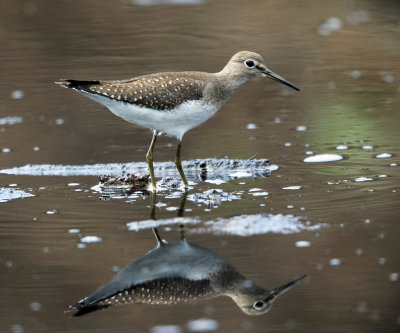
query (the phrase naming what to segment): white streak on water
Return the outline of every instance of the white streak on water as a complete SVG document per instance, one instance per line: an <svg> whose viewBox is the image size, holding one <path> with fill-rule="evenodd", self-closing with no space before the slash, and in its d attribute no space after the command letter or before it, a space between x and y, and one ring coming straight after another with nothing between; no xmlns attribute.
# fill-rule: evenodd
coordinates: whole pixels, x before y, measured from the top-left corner
<svg viewBox="0 0 400 333"><path fill-rule="evenodd" d="M325 162L338 161L343 159L343 156L336 154L318 154L320 155L316 155L305 158L303 161L307 163L314 163Z"/></svg>
<svg viewBox="0 0 400 333"><path fill-rule="evenodd" d="M320 223L312 225L308 222L303 223L300 217L279 214L275 215L269 214L257 214L253 215L246 215L236 216L229 218L220 218L202 223L198 218L176 218L160 220L148 220L137 222L130 222L126 224L129 231L138 231L144 229L149 229L154 227L178 224L184 224L197 225L186 232L199 233L228 234L246 237L254 235L270 233L285 234L299 233L303 231L311 231L318 230L329 225L325 223Z"/></svg>
<svg viewBox="0 0 400 333"><path fill-rule="evenodd" d="M301 186L288 186L281 189L288 190L296 190L301 189Z"/></svg>
<svg viewBox="0 0 400 333"><path fill-rule="evenodd" d="M65 165L43 164L36 165L30 164L20 167L16 167L0 170L0 173L18 175L51 176L83 176L92 175L97 176L105 174L115 176L119 176L122 174L130 173L135 174L148 172L148 165L144 162L134 162L132 163L117 163L84 165ZM208 172L208 180L212 180L219 181L222 177L224 182L229 179L229 175L234 171L236 172L235 177L253 177L266 176L270 172L278 169L278 165L270 165L267 159L252 160L214 159L207 159L203 160L193 160L183 161L183 167L187 174L195 173L198 174L202 163L206 163ZM154 165L155 173L159 176L171 176L170 173L178 173L174 162L156 162Z"/></svg>
<svg viewBox="0 0 400 333"><path fill-rule="evenodd" d="M179 217L175 218L168 219L152 220L147 220L136 222L130 222L126 224L127 227L129 231L140 231L138 230L148 229L156 227L169 225L180 224L195 224L201 222L197 219L193 218L186 218Z"/></svg>
<svg viewBox="0 0 400 333"><path fill-rule="evenodd" d="M214 221L209 221L205 223L203 228L197 230L197 232L212 232L216 234L229 234L241 236L250 236L258 234L274 233L281 234L285 234L298 233L302 231L306 231L317 230L328 225L326 224L307 225L299 220L302 218L291 215L285 215L279 214L275 215L269 214L256 214L254 215L243 215L225 219L224 218L220 218Z"/></svg>

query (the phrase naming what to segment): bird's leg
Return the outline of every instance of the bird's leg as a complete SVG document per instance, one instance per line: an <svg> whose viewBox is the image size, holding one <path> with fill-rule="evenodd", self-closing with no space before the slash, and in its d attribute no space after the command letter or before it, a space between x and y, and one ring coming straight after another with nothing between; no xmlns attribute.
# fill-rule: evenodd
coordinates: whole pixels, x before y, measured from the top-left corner
<svg viewBox="0 0 400 333"><path fill-rule="evenodd" d="M183 170L182 168L180 155L181 149L181 140L178 140L176 151L175 160L175 164L177 168L184 183L185 188L187 189L188 187L188 183Z"/></svg>
<svg viewBox="0 0 400 333"><path fill-rule="evenodd" d="M158 228L154 227L156 228L152 228L152 230L154 234L154 235L156 238L158 246L163 246L164 244L164 243L160 236L159 237Z"/></svg>
<svg viewBox="0 0 400 333"><path fill-rule="evenodd" d="M150 219L156 221L156 211L155 213L156 205L156 192L152 192L151 200L150 211Z"/></svg>
<svg viewBox="0 0 400 333"><path fill-rule="evenodd" d="M151 203L150 215L150 219L156 221L155 211L156 205L156 192L152 192ZM155 237L157 241L157 245L159 246L163 246L164 244L164 243L160 236L158 232L158 227L153 227L152 230Z"/></svg>
<svg viewBox="0 0 400 333"><path fill-rule="evenodd" d="M153 135L152 140L150 146L146 155L146 160L148 164L153 190L154 193L156 190L156 183L154 174L153 161L153 151L155 143L157 138L157 134L159 134L155 131L153 131Z"/></svg>
<svg viewBox="0 0 400 333"><path fill-rule="evenodd" d="M177 217L183 217L184 215L185 206L188 193L187 189L185 188L178 212ZM183 242L185 239L184 230L184 226L182 222L179 226L180 234L180 240Z"/></svg>

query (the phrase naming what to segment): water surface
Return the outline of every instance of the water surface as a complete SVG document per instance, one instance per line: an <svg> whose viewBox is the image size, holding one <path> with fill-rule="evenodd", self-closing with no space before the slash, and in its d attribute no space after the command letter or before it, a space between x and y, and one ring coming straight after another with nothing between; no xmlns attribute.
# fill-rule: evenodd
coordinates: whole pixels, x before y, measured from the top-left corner
<svg viewBox="0 0 400 333"><path fill-rule="evenodd" d="M100 194L90 189L99 182L96 176L40 176L0 174L0 187L17 189L36 196L1 202L0 227L0 331L5 332L149 332L160 326L175 325L185 332L191 331L190 321L205 318L217 321L219 332L285 332L398 332L400 323L399 290L400 254L399 201L399 69L399 4L395 1L371 2L217 1L155 2L133 1L101 2L86 0L77 3L69 1L17 1L0 4L0 71L2 75L0 94L0 170L34 164L82 165L100 163L143 162L152 133L117 118L102 106L53 84L59 78L94 79L122 79L153 72L183 70L218 71L236 51L248 49L262 54L272 70L298 85L302 92L297 92L270 80L255 80L246 84L211 120L186 134L183 141L182 158L186 160L212 158L266 158L280 167L268 177L238 178L219 185L198 181L191 194L218 188L228 193L241 192L239 199L208 205L187 200L184 216L200 222L186 224L188 240L212 250L261 286L275 287L302 274L308 274L308 279L280 298L269 313L258 317L247 317L226 297L192 305L161 306L129 305L77 318L63 313L66 308L110 280L118 269L143 255L155 246L151 229L130 231L126 223L149 220L151 197L139 195L135 198L99 200ZM227 233L217 228L221 219L227 223L244 214L254 217L258 214L291 215L306 226L324 225L319 229L306 228L294 233L257 232L251 223L248 234ZM181 201L166 191L157 197L156 219L175 219ZM175 139L164 136L158 140L155 151L156 161L172 161L175 150ZM340 154L343 160L306 164L303 159L318 154ZM178 239L177 225L170 225L161 231L165 239ZM81 242L84 236L98 236L102 241L91 243ZM269 192L265 195L253 196L256 192Z"/></svg>

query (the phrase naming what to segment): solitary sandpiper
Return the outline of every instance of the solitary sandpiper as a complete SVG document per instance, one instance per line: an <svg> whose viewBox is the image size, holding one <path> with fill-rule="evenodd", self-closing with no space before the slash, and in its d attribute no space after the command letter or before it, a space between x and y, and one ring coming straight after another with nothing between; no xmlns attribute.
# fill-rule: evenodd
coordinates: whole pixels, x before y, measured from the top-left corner
<svg viewBox="0 0 400 333"><path fill-rule="evenodd" d="M230 296L246 315L259 315L267 312L276 298L286 292L304 279L304 275L280 287L273 289L266 289L256 285L238 272L232 265L206 248L188 243L184 236L183 229L181 229L181 241L177 243L169 243L161 239L156 227L152 229L157 240L157 247L141 258L129 264L120 271L111 282L101 287L91 295L83 299L69 308L76 311L75 317L114 305L137 303L158 304L168 304L189 303L221 296Z"/></svg>
<svg viewBox="0 0 400 333"><path fill-rule="evenodd" d="M107 107L113 113L129 122L151 129L154 134L146 156L154 192L156 188L153 165L153 151L157 136L163 133L174 136L178 139L175 158L175 164L187 189L188 185L181 163L181 142L184 134L189 130L198 126L213 116L244 82L250 79L258 77L267 77L282 83L294 89L299 90L295 85L268 69L262 57L257 53L246 51L242 51L235 54L221 71L217 73L196 72L192 71L180 72L166 72L140 76L132 79L112 81L98 80L83 81L66 79L56 83L64 87L75 90Z"/></svg>

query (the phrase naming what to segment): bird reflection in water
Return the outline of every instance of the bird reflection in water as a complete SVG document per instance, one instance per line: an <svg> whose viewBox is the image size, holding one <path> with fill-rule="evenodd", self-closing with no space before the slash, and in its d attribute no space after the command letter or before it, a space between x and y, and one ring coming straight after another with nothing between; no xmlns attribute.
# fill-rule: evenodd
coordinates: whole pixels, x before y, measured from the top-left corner
<svg viewBox="0 0 400 333"><path fill-rule="evenodd" d="M180 225L180 241L176 243L169 243L161 238L157 228L152 228L157 242L157 247L141 258L124 267L114 278L111 282L101 287L91 295L73 305L69 308L76 311L75 317L94 311L116 305L136 303L157 304L168 304L191 303L220 296L230 296L244 313L250 315L259 315L267 312L276 298L289 290L304 279L306 275L300 277L275 289L268 289L258 286L241 274L230 264L208 249L187 242L184 235L183 225ZM184 209L187 193L185 193L177 216L183 216ZM155 194L153 193L150 217L155 219Z"/></svg>

